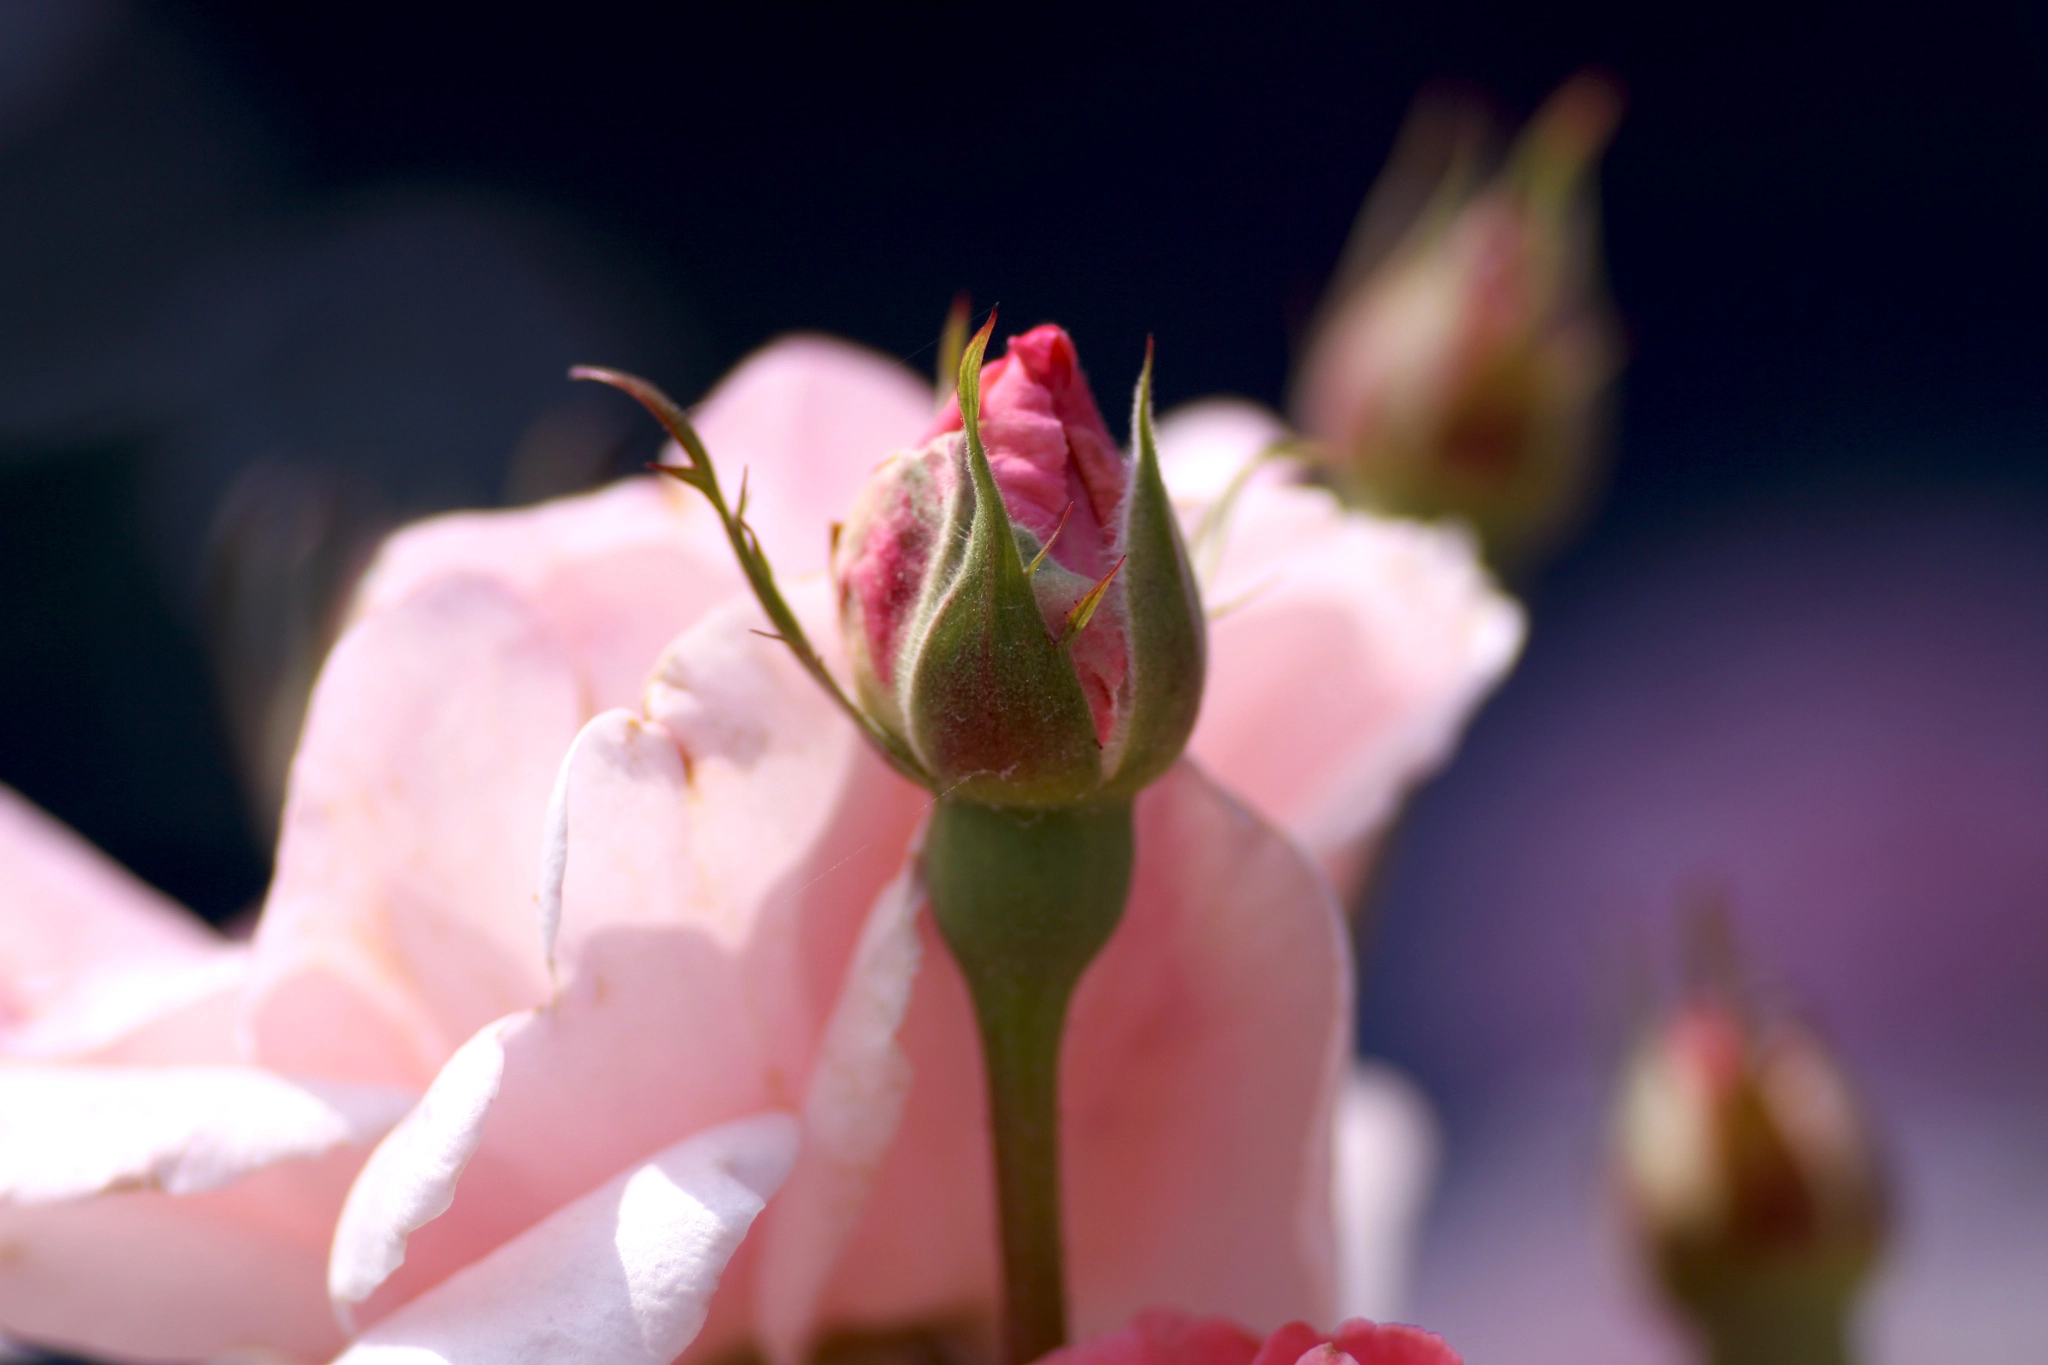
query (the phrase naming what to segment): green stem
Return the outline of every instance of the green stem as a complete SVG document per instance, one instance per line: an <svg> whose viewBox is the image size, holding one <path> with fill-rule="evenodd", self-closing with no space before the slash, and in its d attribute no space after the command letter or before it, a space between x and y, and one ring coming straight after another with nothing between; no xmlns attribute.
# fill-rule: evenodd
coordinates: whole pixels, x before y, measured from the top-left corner
<svg viewBox="0 0 2048 1365"><path fill-rule="evenodd" d="M1047 810L993 807L941 797L925 837L925 874L936 923L967 980L982 1038L987 1077L1004 1283L1004 1359L1008 1365L1027 1365L1067 1342L1059 1175L1058 1062L1067 1007L1076 983L1117 926L1129 891L1133 853L1132 815L1129 803Z"/></svg>
<svg viewBox="0 0 2048 1365"><path fill-rule="evenodd" d="M1787 1312L1731 1315L1703 1320L1709 1365L1853 1365L1846 1325L1841 1315Z"/></svg>

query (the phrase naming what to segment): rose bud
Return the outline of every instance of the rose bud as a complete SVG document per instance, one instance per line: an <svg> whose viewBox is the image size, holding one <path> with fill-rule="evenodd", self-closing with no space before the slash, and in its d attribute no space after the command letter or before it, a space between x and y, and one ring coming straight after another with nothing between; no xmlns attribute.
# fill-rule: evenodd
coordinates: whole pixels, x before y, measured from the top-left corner
<svg viewBox="0 0 2048 1365"><path fill-rule="evenodd" d="M1351 501L1407 515L1461 517L1475 526L1496 564L1514 568L1555 542L1584 503L1602 462L1606 392L1620 362L1618 331L1600 283L1593 168L1618 119L1619 100L1608 84L1585 75L1565 85L1538 113L1496 175L1479 175L1491 129L1470 109L1426 103L1417 110L1372 196L1310 338L1294 387L1294 417L1335 488Z"/></svg>
<svg viewBox="0 0 2048 1365"><path fill-rule="evenodd" d="M1814 1035L1789 1023L1762 1029L1724 990L1704 990L1641 1042L1625 1073L1615 1120L1621 1189L1657 1281L1674 1304L1707 1340L1713 1360L1828 1362L1847 1359L1846 1317L1881 1248L1885 1219L1881 1181L1866 1122L1840 1068Z"/></svg>
<svg viewBox="0 0 2048 1365"><path fill-rule="evenodd" d="M1006 356L980 368L988 327L968 346L959 394L942 412L921 447L892 456L872 474L839 538L834 558L845 640L862 708L908 749L942 794L985 805L1043 807L1127 800L1170 765L1183 749L1200 703L1206 640L1199 598L1152 450L1148 363L1137 389L1133 455L1120 451L1099 412L1067 333L1047 324L1010 340Z"/></svg>

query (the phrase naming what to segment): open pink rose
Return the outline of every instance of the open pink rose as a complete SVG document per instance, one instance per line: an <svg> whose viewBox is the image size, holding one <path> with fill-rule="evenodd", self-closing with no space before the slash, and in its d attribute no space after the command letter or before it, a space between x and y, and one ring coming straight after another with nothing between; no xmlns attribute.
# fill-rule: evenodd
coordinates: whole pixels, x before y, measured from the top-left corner
<svg viewBox="0 0 2048 1365"><path fill-rule="evenodd" d="M916 1331L978 1347L990 1330L996 1271L978 1056L963 986L922 915L912 848L928 797L891 773L761 628L708 514L687 491L646 477L534 510L444 517L400 533L382 552L316 690L293 772L274 884L248 958L183 928L170 910L102 915L107 904L146 896L102 868L0 913L1 945L60 915L106 927L45 954L70 982L19 1011L0 1085L45 1086L2 1118L0 1331L111 1356L172 1361L253 1349L318 1360L356 1334L349 1359L666 1361L756 1347L780 1363L852 1334ZM1254 479L1226 519L1218 582L1248 588L1212 635L1213 678L1192 754L1139 798L1136 882L1125 923L1075 998L1064 1070L1067 1223L1076 1330L1099 1334L1152 1304L1221 1312L1253 1325L1329 1319L1360 1255L1332 1221L1332 1166L1358 1165L1332 1118L1344 1083L1350 978L1336 900L1309 857L1342 858L1451 742L1459 719L1512 655L1517 620L1454 540L1340 513L1325 495ZM706 402L700 429L727 468L749 467L750 515L818 642L831 640L826 534L875 460L930 423L929 390L895 366L833 343L799 339L754 356ZM164 986L162 1020L209 1012L219 1025L114 1053L33 1043L35 1037L102 1036L97 974L123 970L150 993L219 958L218 998ZM25 864L88 857L28 817L0 828L0 856ZM43 958L0 958L17 997ZM424 1091L364 1164L361 1147Z"/></svg>
<svg viewBox="0 0 2048 1365"><path fill-rule="evenodd" d="M1301 1322L1287 1323L1262 1341L1228 1318L1191 1316L1169 1310L1152 1310L1138 1314L1128 1327L1046 1356L1043 1365L1348 1365L1462 1365L1461 1358L1438 1336L1414 1327L1351 1319L1326 1335Z"/></svg>

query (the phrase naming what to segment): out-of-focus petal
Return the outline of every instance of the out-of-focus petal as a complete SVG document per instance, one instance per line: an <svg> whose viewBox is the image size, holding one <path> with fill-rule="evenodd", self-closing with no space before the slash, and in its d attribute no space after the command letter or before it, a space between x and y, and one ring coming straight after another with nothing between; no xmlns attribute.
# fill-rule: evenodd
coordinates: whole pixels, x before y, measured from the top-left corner
<svg viewBox="0 0 2048 1365"><path fill-rule="evenodd" d="M1078 987L1063 1057L1064 1191L1074 1326L1083 1336L1116 1328L1145 1306L1166 1305L1220 1311L1259 1328L1302 1316L1328 1321L1334 1290L1330 1147L1331 1109L1348 1037L1349 966L1340 915L1325 882L1293 846L1184 763L1139 797L1135 884L1122 926ZM827 1296L821 1322L848 1328L954 1321L977 1310L992 1317L996 1280L983 1082L971 1008L958 971L933 943L900 1036L914 1073L900 1135L882 1161L867 1208Z"/></svg>
<svg viewBox="0 0 2048 1365"><path fill-rule="evenodd" d="M1379 1323L1353 1318L1340 1324L1331 1335L1334 1352L1347 1356L1358 1365L1462 1365L1462 1359L1442 1337L1420 1328L1400 1323Z"/></svg>
<svg viewBox="0 0 2048 1365"><path fill-rule="evenodd" d="M152 890L10 789L0 785L0 967L0 1053L50 1058L82 1056L112 1047L147 1023L196 1007L239 982L243 955L175 904ZM224 1052L204 1060L228 1060Z"/></svg>
<svg viewBox="0 0 2048 1365"><path fill-rule="evenodd" d="M505 1026L503 1079L448 1212L411 1233L402 1266L363 1302L360 1319L373 1323L566 1202L676 1138L766 1108L800 1109L824 1022L840 992L864 917L895 873L927 797L888 771L775 642L756 635L760 617L738 608L717 614L677 641L650 704L675 726L614 712L595 719L578 742L566 785L558 968L562 982L550 1004ZM745 1333L743 1294L731 1329Z"/></svg>
<svg viewBox="0 0 2048 1365"><path fill-rule="evenodd" d="M845 987L827 1025L802 1112L804 1144L794 1171L764 1230L761 1269L756 1281L755 1308L761 1347L777 1365L801 1361L823 1292L866 1203L875 1170L897 1132L913 1074L897 1039L924 954L916 922L926 896L913 859L878 898L848 968Z"/></svg>
<svg viewBox="0 0 2048 1365"><path fill-rule="evenodd" d="M844 518L865 478L887 455L917 445L935 410L929 381L877 353L820 335L793 335L774 342L743 360L704 401L693 420L733 497L743 474L747 475L748 515L779 575L796 576L824 570L829 555L831 524Z"/></svg>
<svg viewBox="0 0 2048 1365"><path fill-rule="evenodd" d="M1351 1029L1351 975L1343 920L1326 884L1295 847L1185 762L1140 797L1136 878L1123 926L1081 983L1074 1000L1063 1102L1069 1182L1066 1197L1077 1331L1100 1331L1153 1304L1224 1313L1260 1331L1289 1318L1329 1319L1332 1286L1330 1115Z"/></svg>
<svg viewBox="0 0 2048 1365"><path fill-rule="evenodd" d="M698 494L650 474L630 478L587 494L517 510L453 513L416 523L389 538L357 591L353 613L357 621L384 613L450 577L479 577L497 583L536 615L567 658L592 710L636 702L651 663L672 638L715 604L744 586L716 518Z"/></svg>
<svg viewBox="0 0 2048 1365"><path fill-rule="evenodd" d="M1224 495L1235 481L1245 477L1279 478L1277 465L1255 471L1253 463L1264 452L1290 435L1284 422L1270 410L1250 402L1233 399L1208 399L1181 406L1159 419L1156 436L1162 475L1175 502L1206 506Z"/></svg>
<svg viewBox="0 0 2048 1365"><path fill-rule="evenodd" d="M480 1141L483 1122L498 1093L504 1066L502 1035L517 1016L487 1026L454 1054L417 1105L379 1145L352 1186L337 1225L328 1270L329 1294L343 1320L403 1263L407 1236L448 1209L457 1181Z"/></svg>
<svg viewBox="0 0 2048 1365"><path fill-rule="evenodd" d="M1438 1162L1439 1135L1429 1105L1414 1083L1385 1063L1354 1062L1346 1076L1336 1105L1333 1156L1333 1204L1336 1222L1337 1314L1340 1318L1391 1319L1401 1316L1408 1269Z"/></svg>
<svg viewBox="0 0 2048 1365"><path fill-rule="evenodd" d="M341 1356L337 1365L520 1365L541 1360L557 1365L667 1365L697 1337L726 1264L795 1158L798 1125L786 1114L763 1114L694 1135L564 1207L380 1323Z"/></svg>
<svg viewBox="0 0 2048 1365"><path fill-rule="evenodd" d="M1355 881L1363 842L1393 812L1407 787L1442 763L1473 708L1513 663L1525 632L1520 608L1491 583L1468 536L1457 530L1344 511L1330 494L1271 476L1249 478L1215 517L1214 473L1231 466L1230 449L1250 461L1264 444L1256 410L1209 403L1162 426L1162 450L1173 448L1191 494L1180 502L1212 619L1208 683L1190 751L1224 784L1309 847L1346 890Z"/></svg>
<svg viewBox="0 0 2048 1365"><path fill-rule="evenodd" d="M586 699L557 640L535 613L487 578L445 577L351 629L334 649L316 690L292 776L275 877L257 937L253 1024L261 1061L294 1073L421 1086L461 1040L486 1022L544 1000L548 986L531 908L545 805L557 764L585 714Z"/></svg>
<svg viewBox="0 0 2048 1365"><path fill-rule="evenodd" d="M214 1190L263 1167L374 1140L395 1122L412 1102L412 1095L374 1088L292 1082L252 1067L148 1067L10 1065L0 1069L0 1202L32 1204L79 1198L118 1190L159 1189L174 1195Z"/></svg>

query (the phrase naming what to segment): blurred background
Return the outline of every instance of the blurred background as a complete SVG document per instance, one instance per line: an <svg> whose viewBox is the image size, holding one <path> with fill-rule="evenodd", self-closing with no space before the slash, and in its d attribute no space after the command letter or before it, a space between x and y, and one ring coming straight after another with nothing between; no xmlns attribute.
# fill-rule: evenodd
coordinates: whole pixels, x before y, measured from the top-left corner
<svg viewBox="0 0 2048 1365"><path fill-rule="evenodd" d="M1687 1356L1644 1290L1604 1176L1607 1102L1645 976L1667 975L1681 906L1721 896L1763 990L1809 1018L1864 1090L1895 1185L1895 1239L1859 1326L1869 1362L2041 1362L2048 1351L2048 720L2048 8L1962 1L1917 14L1712 10L1681 18L1432 4L1283 12L770 2L482 20L410 7L0 1L0 777L217 924L245 914L260 896L300 678L330 628L333 596L390 524L443 507L524 502L590 485L653 454L652 427L563 378L574 361L624 366L693 396L749 349L792 327L836 331L927 369L947 300L963 288L1019 325L1060 320L1104 373L1125 373L1156 334L1162 405L1225 390L1277 405L1357 214L1419 89L1449 79L1490 100L1509 128L1586 63L1613 73L1628 107L1600 174L1607 279L1625 336L1609 479L1567 547L1516 583L1532 610L1531 645L1447 772L1415 801L1380 879L1362 1001L1361 1044L1410 1071L1441 1113L1446 1155L1411 1287L1409 1315L1446 1333L1476 1365L1655 1365Z"/></svg>

